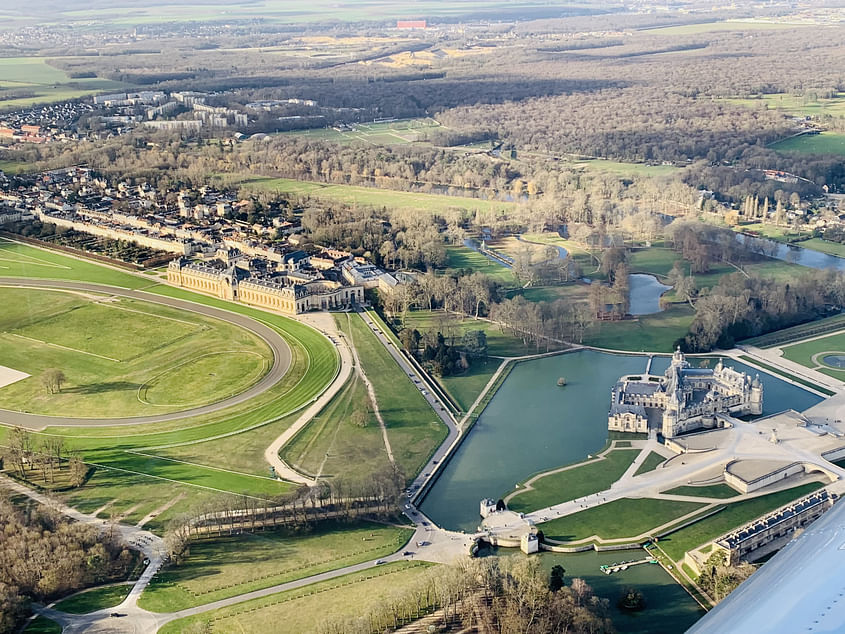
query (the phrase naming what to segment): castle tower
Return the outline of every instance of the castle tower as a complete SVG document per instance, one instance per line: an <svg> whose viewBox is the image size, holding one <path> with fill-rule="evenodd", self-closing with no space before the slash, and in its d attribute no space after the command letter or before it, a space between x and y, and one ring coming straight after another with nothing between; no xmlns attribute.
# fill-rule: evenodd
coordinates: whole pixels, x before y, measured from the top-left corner
<svg viewBox="0 0 845 634"><path fill-rule="evenodd" d="M751 387L749 409L749 413L756 415L762 414L763 388L762 382L760 381L759 374L757 374L752 382Z"/></svg>

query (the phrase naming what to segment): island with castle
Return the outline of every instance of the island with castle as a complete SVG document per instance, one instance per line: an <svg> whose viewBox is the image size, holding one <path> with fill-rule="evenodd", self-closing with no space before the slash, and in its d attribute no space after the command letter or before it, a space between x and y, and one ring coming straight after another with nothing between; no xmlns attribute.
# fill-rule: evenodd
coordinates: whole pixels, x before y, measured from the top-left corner
<svg viewBox="0 0 845 634"><path fill-rule="evenodd" d="M663 375L623 376L611 389L611 404L608 416L609 431L649 433L649 429L656 429L667 439L690 431L719 427L718 414L758 415L762 413L763 388L759 376L752 378L747 374L725 366L720 360L713 369L692 367L678 348L673 355L669 367Z"/></svg>

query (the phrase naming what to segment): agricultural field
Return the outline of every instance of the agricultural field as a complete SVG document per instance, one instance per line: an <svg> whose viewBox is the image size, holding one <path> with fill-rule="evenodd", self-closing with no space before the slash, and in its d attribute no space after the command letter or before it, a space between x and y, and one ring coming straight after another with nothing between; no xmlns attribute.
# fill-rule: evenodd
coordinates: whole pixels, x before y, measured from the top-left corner
<svg viewBox="0 0 845 634"><path fill-rule="evenodd" d="M528 485L524 483L506 498L509 509L518 512L529 512L602 491L607 489L623 475L640 453L640 449L614 449L604 454L602 458L575 465L570 468L554 471L535 480Z"/></svg>
<svg viewBox="0 0 845 634"><path fill-rule="evenodd" d="M251 632L272 631L282 622L290 632L315 632L325 620L363 615L368 611L401 594L402 590L427 573L432 565L419 562L397 562L310 585L299 589L287 591L168 623L159 630L159 634L176 634L188 631L206 631L212 624L223 631L240 632Z"/></svg>
<svg viewBox="0 0 845 634"><path fill-rule="evenodd" d="M599 173L607 173L629 178L638 177L652 177L667 176L675 174L679 169L672 165L653 165L642 163L631 163L615 161L604 159L592 159L583 161L574 164L574 167L584 169L585 171Z"/></svg>
<svg viewBox="0 0 845 634"><path fill-rule="evenodd" d="M355 346L363 369L373 386L378 406L384 420L387 434L397 465L407 479L411 479L418 474L433 452L447 436L447 430L418 389L397 365L395 361L359 316L348 314L338 316L338 324L351 344Z"/></svg>
<svg viewBox="0 0 845 634"><path fill-rule="evenodd" d="M814 135L803 135L791 138L772 144L770 147L775 150L782 152L795 152L805 154L818 154L845 155L845 134L832 132L824 132Z"/></svg>
<svg viewBox="0 0 845 634"><path fill-rule="evenodd" d="M54 415L72 412L79 417L118 417L164 413L217 401L243 391L263 376L272 364L272 351L258 336L233 325L193 313L131 299L43 290L0 287L0 303L8 307L0 317L0 365L27 373L29 377L0 389L0 408ZM56 394L43 386L40 377L49 368L61 369L67 379Z"/></svg>
<svg viewBox="0 0 845 634"><path fill-rule="evenodd" d="M649 498L636 499L624 498L537 525L547 538L560 541L575 541L595 535L603 539L618 539L638 536L702 508L707 505L691 502L681 502Z"/></svg>
<svg viewBox="0 0 845 634"><path fill-rule="evenodd" d="M245 175L242 186L253 190L305 196L330 202L373 207L415 210L419 212L445 214L450 213L463 215L477 210L494 213L504 213L514 207L513 203L447 195L407 192L362 186L331 184L280 178L264 178Z"/></svg>
<svg viewBox="0 0 845 634"><path fill-rule="evenodd" d="M99 93L104 91L126 89L126 85L119 82L95 78L73 79L63 71L49 65L47 59L35 57L0 58L0 110L10 110L25 107L35 104L62 101Z"/></svg>
<svg viewBox="0 0 845 634"><path fill-rule="evenodd" d="M413 529L363 522L349 524L326 522L306 536L283 528L259 533L195 541L183 563L166 568L155 577L140 599L140 607L155 612L170 612L204 604L389 555L402 547L413 534Z"/></svg>
<svg viewBox="0 0 845 634"><path fill-rule="evenodd" d="M715 32L740 31L779 30L805 27L808 25L781 22L745 21L733 20L722 21L657 28L646 29L645 32L655 35L692 35Z"/></svg>

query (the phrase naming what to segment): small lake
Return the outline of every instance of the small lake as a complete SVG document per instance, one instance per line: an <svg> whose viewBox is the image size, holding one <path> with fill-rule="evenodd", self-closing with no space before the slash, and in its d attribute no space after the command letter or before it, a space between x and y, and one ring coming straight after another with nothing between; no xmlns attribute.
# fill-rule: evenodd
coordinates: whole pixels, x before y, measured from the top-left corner
<svg viewBox="0 0 845 634"><path fill-rule="evenodd" d="M611 388L621 375L645 372L647 355L618 355L589 350L580 351L523 362L516 365L422 502L421 509L437 524L448 529L474 531L480 522L478 507L480 500L486 497L498 498L511 491L516 483L535 473L584 459L604 446L607 436L607 416ZM760 372L764 388L764 416L790 408L801 411L821 401L819 397L766 373ZM668 366L668 357L654 357L651 373L661 374ZM755 370L741 363L730 361L736 369L756 374ZM557 379L562 376L568 381L565 387L558 387Z"/></svg>
<svg viewBox="0 0 845 634"><path fill-rule="evenodd" d="M673 287L661 283L655 276L646 274L631 274L629 277L629 313L634 316L647 315L657 313L663 310L660 305L660 299L663 294Z"/></svg>
<svg viewBox="0 0 845 634"><path fill-rule="evenodd" d="M833 269L845 271L845 259L816 251L796 246L788 245L765 238L748 236L743 234L736 234L738 241L747 246L750 250L784 261L816 269Z"/></svg>

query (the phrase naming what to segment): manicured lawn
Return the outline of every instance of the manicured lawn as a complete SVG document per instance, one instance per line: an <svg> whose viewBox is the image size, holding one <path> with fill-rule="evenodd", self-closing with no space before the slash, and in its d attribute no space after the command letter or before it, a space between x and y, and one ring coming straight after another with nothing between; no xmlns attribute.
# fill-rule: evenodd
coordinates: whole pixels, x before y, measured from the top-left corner
<svg viewBox="0 0 845 634"><path fill-rule="evenodd" d="M55 609L74 614L84 614L119 605L125 599L132 587L131 583L92 589L63 600L56 604Z"/></svg>
<svg viewBox="0 0 845 634"><path fill-rule="evenodd" d="M345 144L356 142L373 143L387 145L403 145L418 141L424 132L435 130L441 127L438 122L430 118L418 118L414 119L406 119L384 123L357 124L354 130L339 131L332 128L319 128L284 132L279 136L293 136Z"/></svg>
<svg viewBox="0 0 845 634"><path fill-rule="evenodd" d="M492 356L520 356L534 354L547 351L544 346L538 350L535 346L524 344L522 340L505 332L497 325L481 319L477 320L470 318L461 319L458 315L447 314L442 311L417 310L408 312L405 317L404 326L410 328L415 328L421 332L428 331L441 332L446 338L448 343L460 344L460 340L467 331L476 330L482 330L486 333L488 346L488 354Z"/></svg>
<svg viewBox="0 0 845 634"><path fill-rule="evenodd" d="M834 242L820 238L809 238L811 239L801 241L798 246L805 248L836 256L845 258L845 244Z"/></svg>
<svg viewBox="0 0 845 634"><path fill-rule="evenodd" d="M604 348L631 351L672 352L674 341L686 335L694 316L693 310L686 304L674 304L663 312L642 316L634 320L608 321L596 323L584 336L584 344Z"/></svg>
<svg viewBox="0 0 845 634"><path fill-rule="evenodd" d="M284 529L191 543L189 556L182 565L169 567L158 573L139 600L139 606L154 612L170 612L211 602L385 556L399 550L414 532L410 529L364 522L353 524L323 523L311 533L303 535Z"/></svg>
<svg viewBox="0 0 845 634"><path fill-rule="evenodd" d="M25 628L24 632L27 634L61 634L63 627L56 622L43 616L38 616Z"/></svg>
<svg viewBox="0 0 845 634"><path fill-rule="evenodd" d="M282 449L281 456L284 461L295 469L311 476L324 478L339 477L358 482L390 466L379 424L372 411L372 407L364 384L356 373L320 414L316 417ZM367 423L363 428L356 423L357 416Z"/></svg>
<svg viewBox="0 0 845 634"><path fill-rule="evenodd" d="M728 485L719 483L719 484L704 486L682 486L661 492L667 494L714 498L725 499L737 496L739 493Z"/></svg>
<svg viewBox="0 0 845 634"><path fill-rule="evenodd" d="M0 237L0 277L24 277L58 279L87 281L121 287L137 289L149 285L150 280L100 265L88 260L74 258L58 253L16 242Z"/></svg>
<svg viewBox="0 0 845 634"><path fill-rule="evenodd" d="M834 132L823 132L816 135L805 135L794 137L772 144L770 147L775 150L783 152L794 152L804 154L814 154L845 155L845 134Z"/></svg>
<svg viewBox="0 0 845 634"><path fill-rule="evenodd" d="M683 557L685 552L714 539L757 518L821 487L821 483L809 483L800 486L748 500L728 504L724 510L660 539L659 545L673 560L678 561Z"/></svg>
<svg viewBox="0 0 845 634"><path fill-rule="evenodd" d="M171 622L160 629L158 634L179 634L190 630L193 625L197 631L203 631L201 624L210 624L214 619L214 627L226 632L264 632L279 631L280 623L287 632L317 632L321 623L329 619L352 617L365 614L370 607L374 607L402 593L402 589L410 586L427 572L431 565L420 562L397 562L296 589L253 600L225 608Z"/></svg>
<svg viewBox="0 0 845 634"><path fill-rule="evenodd" d="M474 359L468 369L460 374L438 378L439 383L444 387L447 392L457 403L462 411L466 412L481 393L501 363L500 359L488 359L484 360Z"/></svg>
<svg viewBox="0 0 845 634"><path fill-rule="evenodd" d="M446 269L469 270L482 273L506 286L516 286L516 281L511 269L491 260L484 255L468 247L462 246L448 246Z"/></svg>
<svg viewBox="0 0 845 634"><path fill-rule="evenodd" d="M107 298L44 290L0 287L0 303L11 308L0 317L0 364L28 373L31 377L0 389L0 407L54 415L72 414L82 417L128 416L162 413L216 401L244 390L263 376L272 364L272 353L260 337L234 325L198 314L125 298ZM43 387L39 378L47 368L60 368L67 379L59 392L51 393Z"/></svg>
<svg viewBox="0 0 845 634"><path fill-rule="evenodd" d="M398 366L393 358L358 315L346 314L338 317L338 323L357 350L363 369L373 386L380 411L385 422L388 436L397 465L408 479L415 477L437 447L447 437L447 430L418 389Z"/></svg>
<svg viewBox="0 0 845 634"><path fill-rule="evenodd" d="M782 347L783 357L790 360L810 368L816 367L824 364L820 358L818 363L813 362L812 357L820 353L829 352L834 352L845 353L845 331L840 333L831 335L803 343L799 343L788 345Z"/></svg>
<svg viewBox="0 0 845 634"><path fill-rule="evenodd" d="M694 511L706 505L689 502L678 502L649 498L636 499L624 498L538 525L546 537L561 541L574 541L595 535L604 539L614 539L638 536Z"/></svg>
<svg viewBox="0 0 845 634"><path fill-rule="evenodd" d="M379 208L385 207L399 209L407 209L430 213L463 215L478 211L506 213L514 208L514 203L503 202L457 196L407 192L371 187L347 185L339 185L280 178L267 178L246 176L243 183L244 188L305 196L319 200Z"/></svg>
<svg viewBox="0 0 845 634"><path fill-rule="evenodd" d="M542 477L532 483L532 490L524 490L522 486L517 491L522 491L508 500L508 508L517 512L528 512L544 508L565 501L572 500L608 489L610 485L620 478L640 453L639 449L616 449L607 453L604 458Z"/></svg>
<svg viewBox="0 0 845 634"><path fill-rule="evenodd" d="M661 454L651 451L634 474L636 476L652 471L655 469L666 460Z"/></svg>
<svg viewBox="0 0 845 634"><path fill-rule="evenodd" d="M743 355L739 358L757 366L771 373L785 377L801 385L808 387L828 396L832 396L835 392L799 377L791 374L783 370L759 361L758 359ZM826 373L837 373L830 376L837 376L839 371L822 368L819 372Z"/></svg>

